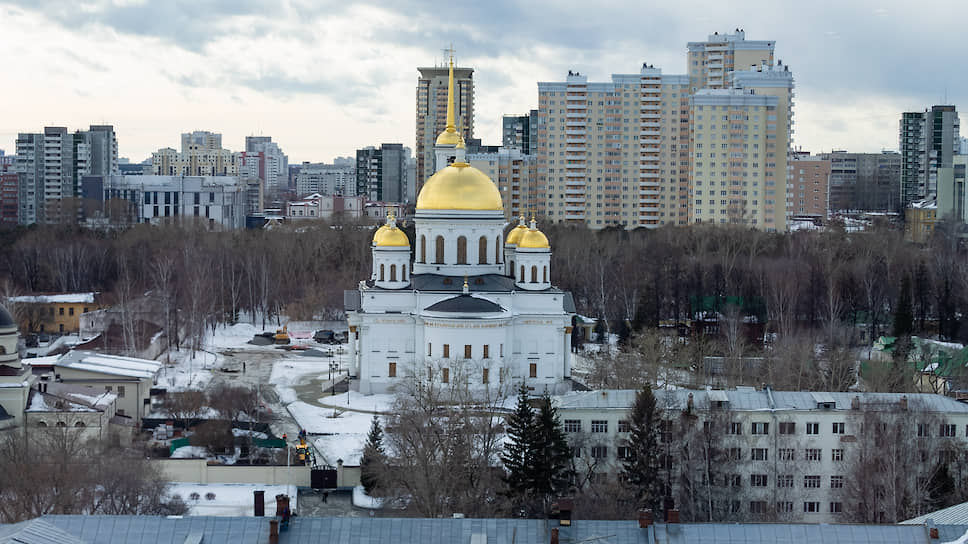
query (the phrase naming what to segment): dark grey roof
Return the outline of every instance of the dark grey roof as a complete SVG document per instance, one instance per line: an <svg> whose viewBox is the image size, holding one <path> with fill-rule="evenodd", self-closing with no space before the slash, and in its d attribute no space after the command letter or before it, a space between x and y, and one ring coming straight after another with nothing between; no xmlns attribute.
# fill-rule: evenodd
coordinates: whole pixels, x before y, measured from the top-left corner
<svg viewBox="0 0 968 544"><path fill-rule="evenodd" d="M505 311L500 305L492 301L467 294L463 294L458 296L442 300L426 308L425 311L435 312L456 313L499 313Z"/></svg>
<svg viewBox="0 0 968 544"><path fill-rule="evenodd" d="M344 311L357 311L361 309L361 294L359 290L344 290Z"/></svg>
<svg viewBox="0 0 968 544"><path fill-rule="evenodd" d="M458 292L462 291L464 276L450 276L434 274L416 274L411 276L412 288L419 291L453 291ZM516 290L514 280L509 277L497 274L484 274L486 275L472 276L467 278L470 291L501 292L510 292Z"/></svg>
<svg viewBox="0 0 968 544"><path fill-rule="evenodd" d="M6 411L2 405L0 405L0 421L8 420L13 418L13 416L9 415Z"/></svg>
<svg viewBox="0 0 968 544"><path fill-rule="evenodd" d="M821 544L838 544L842 543L857 544L875 543L882 544L902 544L929 543L928 532L924 526L876 525L785 524L759 524L755 523L737 524L711 523L707 524L656 524L656 542L671 544L681 544L701 542L705 544L733 544L737 543L760 544L798 544L802 543Z"/></svg>
<svg viewBox="0 0 968 544"><path fill-rule="evenodd" d="M39 518L9 525L0 525L0 544L85 544L84 541L42 519Z"/></svg>
<svg viewBox="0 0 968 544"><path fill-rule="evenodd" d="M2 305L0 305L0 328L4 328L14 326L16 326L16 323L11 315L7 309Z"/></svg>
<svg viewBox="0 0 968 544"><path fill-rule="evenodd" d="M90 544L134 543L145 544L184 544L189 536L202 534L204 544L263 544L268 542L269 518L239 517L179 517L108 515L46 515L42 519Z"/></svg>

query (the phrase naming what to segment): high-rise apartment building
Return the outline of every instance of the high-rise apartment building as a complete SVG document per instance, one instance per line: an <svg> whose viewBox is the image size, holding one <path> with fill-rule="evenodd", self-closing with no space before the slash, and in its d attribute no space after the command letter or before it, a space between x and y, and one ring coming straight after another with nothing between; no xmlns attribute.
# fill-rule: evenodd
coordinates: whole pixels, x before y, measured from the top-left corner
<svg viewBox="0 0 968 544"><path fill-rule="evenodd" d="M416 93L416 192L427 178L435 172L435 153L434 148L437 137L446 127L447 99L449 71L448 66L418 68L419 75ZM454 95L456 123L465 141L471 141L474 133L474 93L473 68L454 67L454 77L455 91Z"/></svg>
<svg viewBox="0 0 968 544"><path fill-rule="evenodd" d="M19 177L15 169L15 156L11 155L6 157L0 149L0 225L9 226L16 225L18 221L18 183Z"/></svg>
<svg viewBox="0 0 968 544"><path fill-rule="evenodd" d="M958 153L960 146L960 121L954 105L937 105L923 112L904 112L900 121L899 144L902 161L900 195L900 206L906 206L916 200L937 196L938 169L951 166L953 156Z"/></svg>
<svg viewBox="0 0 968 544"><path fill-rule="evenodd" d="M525 154L532 155L536 154L537 133L537 110L532 110L526 115L504 115L502 119L502 147L509 149L516 149Z"/></svg>
<svg viewBox="0 0 968 544"><path fill-rule="evenodd" d="M527 216L531 210L528 206L539 200L536 190L537 174L537 156L523 153L520 149L505 147L494 152L482 153L468 153L466 159L470 165L482 171L496 183L501 193L506 219L512 220L522 215Z"/></svg>
<svg viewBox="0 0 968 544"><path fill-rule="evenodd" d="M413 181L408 178L410 149L398 143L383 144L378 148L371 146L356 151L356 194L365 196L372 201L397 202L406 202L409 191L408 186Z"/></svg>
<svg viewBox="0 0 968 544"><path fill-rule="evenodd" d="M240 157L240 176L244 179L256 178L262 181L266 190L270 192L288 189L288 158L282 151L278 144L272 141L270 136L247 136L245 140L245 150Z"/></svg>
<svg viewBox="0 0 968 544"><path fill-rule="evenodd" d="M937 215L939 219L951 219L968 223L968 174L968 155L961 154L953 156L953 165L939 168L938 179Z"/></svg>
<svg viewBox="0 0 968 544"><path fill-rule="evenodd" d="M831 171L831 161L816 156L812 156L808 153L793 153L788 162L788 186L786 206L788 216L797 216L801 218L808 216L823 219L827 217L829 210L829 182Z"/></svg>
<svg viewBox="0 0 968 544"><path fill-rule="evenodd" d="M240 154L223 148L221 134L205 131L196 131L189 133L181 134L181 151L170 148L162 148L152 154L152 170L155 175L181 176L215 176L220 175L239 176Z"/></svg>
<svg viewBox="0 0 968 544"><path fill-rule="evenodd" d="M717 32L709 36L706 42L688 42L687 47L687 65L690 87L693 92L706 88L714 89L729 88L729 74L734 71L747 70L752 66L773 65L775 42L771 40L760 41L746 40L744 30L737 28L733 34Z"/></svg>
<svg viewBox="0 0 968 544"><path fill-rule="evenodd" d="M818 155L822 159L830 161L829 208L830 212L869 211L880 212L897 210L900 183L901 155L895 152L869 153L850 153L839 149L831 152Z"/></svg>
<svg viewBox="0 0 968 544"><path fill-rule="evenodd" d="M80 210L80 182L84 175L113 175L119 173L117 140L112 125L92 125L89 130L70 133L66 127L45 127L44 133L20 133L17 139L17 156L15 166L18 176L18 221L22 224L68 222L76 221Z"/></svg>

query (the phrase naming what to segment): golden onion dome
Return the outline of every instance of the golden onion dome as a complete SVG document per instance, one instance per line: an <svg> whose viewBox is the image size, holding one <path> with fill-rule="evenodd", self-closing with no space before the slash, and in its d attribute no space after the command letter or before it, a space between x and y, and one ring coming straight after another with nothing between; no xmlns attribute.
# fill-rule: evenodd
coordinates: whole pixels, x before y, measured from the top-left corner
<svg viewBox="0 0 968 544"><path fill-rule="evenodd" d="M520 249L550 249L550 244L548 238L539 230L533 229L535 230L529 230L522 235L517 246Z"/></svg>
<svg viewBox="0 0 968 544"><path fill-rule="evenodd" d="M379 227L375 232L373 236L372 241L374 245L379 245L379 241L381 240L383 235L390 229L390 225L384 224Z"/></svg>
<svg viewBox="0 0 968 544"><path fill-rule="evenodd" d="M440 146L445 145L457 146L461 142L461 138L458 132L449 128L439 135L436 140L436 145Z"/></svg>
<svg viewBox="0 0 968 544"><path fill-rule="evenodd" d="M391 225L385 225L378 230L384 230L379 239L374 235L374 242L377 247L409 247L409 240L405 233L400 229Z"/></svg>
<svg viewBox="0 0 968 544"><path fill-rule="evenodd" d="M456 162L439 171L428 179L417 197L416 210L503 210L501 195L495 183L483 172L465 163Z"/></svg>
<svg viewBox="0 0 968 544"><path fill-rule="evenodd" d="M505 242L506 245L517 245L520 241L524 233L528 231L528 227L525 225L524 218L523 214L520 218L519 224L513 229L509 232Z"/></svg>

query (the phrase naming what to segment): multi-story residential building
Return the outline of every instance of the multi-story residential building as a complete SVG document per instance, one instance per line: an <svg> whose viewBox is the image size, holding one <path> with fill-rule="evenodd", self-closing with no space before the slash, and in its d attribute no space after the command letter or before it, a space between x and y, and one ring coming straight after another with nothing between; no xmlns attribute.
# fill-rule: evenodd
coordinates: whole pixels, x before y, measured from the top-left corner
<svg viewBox="0 0 968 544"><path fill-rule="evenodd" d="M509 149L517 149L523 154L532 155L536 154L537 148L537 122L538 110L531 110L527 115L504 115L502 119L502 147Z"/></svg>
<svg viewBox="0 0 968 544"><path fill-rule="evenodd" d="M829 184L831 169L831 162L808 153L793 153L788 164L787 193L786 207L788 216L826 218L828 214Z"/></svg>
<svg viewBox="0 0 968 544"><path fill-rule="evenodd" d="M704 42L688 42L687 47L687 66L691 92L706 88L714 89L721 88L729 88L728 75L734 71L747 70L752 66L773 65L775 42L771 40L760 41L746 40L744 29L736 29L733 34L715 32Z"/></svg>
<svg viewBox="0 0 968 544"><path fill-rule="evenodd" d="M93 199L99 195L100 214L111 222L122 223L158 223L180 221L199 221L211 228L218 227L232 229L244 227L247 203L250 198L245 185L235 176L177 176L137 175L133 176L110 176L85 178L85 191Z"/></svg>
<svg viewBox="0 0 968 544"><path fill-rule="evenodd" d="M913 201L937 196L938 169L950 166L954 155L958 152L960 145L960 121L954 105L937 105L923 112L904 112L900 121L899 147L902 158L900 197L900 206L906 206Z"/></svg>
<svg viewBox="0 0 968 544"><path fill-rule="evenodd" d="M968 169L968 155L961 154L953 156L953 163L951 167L943 167L939 169L938 184L937 214L939 219L949 218L963 222L968 223L968 180L966 180L966 169Z"/></svg>
<svg viewBox="0 0 968 544"><path fill-rule="evenodd" d="M272 141L270 136L247 136L245 140L245 149L240 158L240 175L244 180L254 177L262 180L266 191L271 192L288 189L288 158L282 151L278 144Z"/></svg>
<svg viewBox="0 0 968 544"><path fill-rule="evenodd" d="M356 196L357 183L354 164L352 160L348 165L345 161L340 164L311 163L307 162L302 163L296 176L296 194L304 196L314 194L348 196Z"/></svg>
<svg viewBox="0 0 968 544"><path fill-rule="evenodd" d="M482 171L498 185L504 205L505 217L510 220L529 213L531 204L540 199L536 192L537 172L537 161L535 156L523 153L518 148L502 148L492 153L468 153L466 157L468 164Z"/></svg>
<svg viewBox="0 0 968 544"><path fill-rule="evenodd" d="M80 179L86 175L115 175L119 173L117 140L112 125L92 125L88 131L78 131L72 134L64 127L45 127L44 133L20 133L17 139L17 156L15 168L19 176L18 207L18 221L22 224L66 222L75 222L80 215Z"/></svg>
<svg viewBox="0 0 968 544"><path fill-rule="evenodd" d="M715 521L744 520L804 521L813 523L844 522L856 519L858 508L868 508L876 516L888 501L880 486L894 486L891 491L916 501L928 498L925 483L941 463L961 462L968 435L968 406L950 397L928 394L789 392L745 388L741 390L671 390L654 392L659 413L660 476L666 496L687 518ZM636 390L607 390L565 394L554 399L575 454L575 466L613 479L621 469L621 461L628 453L629 411L635 400Z"/></svg>
<svg viewBox="0 0 968 544"><path fill-rule="evenodd" d="M239 176L240 154L223 148L221 143L222 139L221 134L204 131L196 131L181 134L181 152L171 148L162 148L152 154L152 170L155 175L168 176Z"/></svg>
<svg viewBox="0 0 968 544"><path fill-rule="evenodd" d="M881 153L851 153L841 150L835 150L831 152L819 154L819 158L830 162L829 211L874 211L878 212L898 210L898 197L900 188L901 154L887 150Z"/></svg>
<svg viewBox="0 0 968 544"><path fill-rule="evenodd" d="M418 191L427 178L435 172L435 140L445 129L447 121L446 117L449 70L448 66L418 68L419 74L416 92L416 178L415 191ZM454 95L456 123L465 141L471 141L474 133L474 93L473 68L465 67L454 67L455 91Z"/></svg>
<svg viewBox="0 0 968 544"><path fill-rule="evenodd" d="M0 225L7 226L16 225L18 221L18 195L19 191L18 186L19 177L15 168L15 156L5 156L0 149Z"/></svg>
<svg viewBox="0 0 968 544"><path fill-rule="evenodd" d="M382 144L379 148L371 146L356 151L356 194L366 196L369 200L393 202L405 202L409 193L408 185L413 182L408 178L409 170L410 149L399 143Z"/></svg>

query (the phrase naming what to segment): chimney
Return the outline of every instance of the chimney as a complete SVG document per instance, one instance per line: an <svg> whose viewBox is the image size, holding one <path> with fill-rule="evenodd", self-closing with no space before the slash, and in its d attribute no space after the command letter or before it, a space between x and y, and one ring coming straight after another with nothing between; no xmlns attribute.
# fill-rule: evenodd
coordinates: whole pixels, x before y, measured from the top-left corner
<svg viewBox="0 0 968 544"><path fill-rule="evenodd" d="M933 527L929 529L929 535L932 540L936 540L940 538L939 535L939 531L937 527Z"/></svg>
<svg viewBox="0 0 968 544"><path fill-rule="evenodd" d="M278 544L279 539L279 535L278 526L279 522L276 520L271 520L269 524L270 528L269 539L269 544Z"/></svg>
<svg viewBox="0 0 968 544"><path fill-rule="evenodd" d="M559 544L559 529L557 528L551 528L550 544Z"/></svg>
<svg viewBox="0 0 968 544"><path fill-rule="evenodd" d="M906 395L903 395L899 402L901 411L907 411L908 407L908 400Z"/></svg>
<svg viewBox="0 0 968 544"><path fill-rule="evenodd" d="M265 505L264 498L265 490L257 490L253 491L254 499L254 517L265 517Z"/></svg>
<svg viewBox="0 0 968 544"><path fill-rule="evenodd" d="M679 513L678 509L668 509L666 516L666 524L679 524Z"/></svg>
<svg viewBox="0 0 968 544"><path fill-rule="evenodd" d="M570 498L560 498L557 503L559 514L559 526L570 526L571 522L573 507L573 500Z"/></svg>
<svg viewBox="0 0 968 544"><path fill-rule="evenodd" d="M285 512L289 506L289 497L284 494L276 495L276 516L283 516Z"/></svg>
<svg viewBox="0 0 968 544"><path fill-rule="evenodd" d="M851 409L854 410L859 410L860 408L860 400L859 396L855 395L852 399L851 404Z"/></svg>
<svg viewBox="0 0 968 544"><path fill-rule="evenodd" d="M639 527L643 529L650 527L653 523L654 519L653 517L653 513L651 509L644 509L638 511L638 517Z"/></svg>

